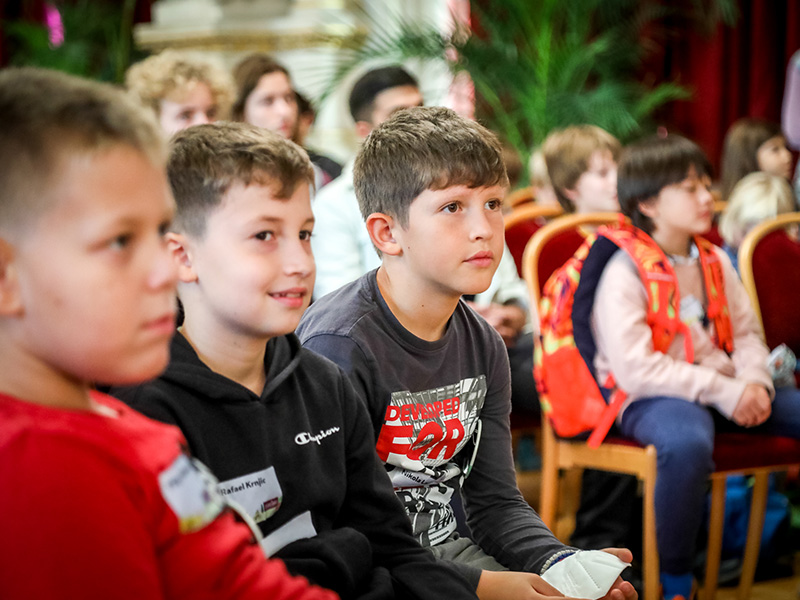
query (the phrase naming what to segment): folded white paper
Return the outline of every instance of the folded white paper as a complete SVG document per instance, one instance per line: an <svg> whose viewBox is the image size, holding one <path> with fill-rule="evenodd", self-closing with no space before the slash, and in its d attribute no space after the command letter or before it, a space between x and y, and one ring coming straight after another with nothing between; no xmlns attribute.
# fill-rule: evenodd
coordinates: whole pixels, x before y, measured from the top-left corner
<svg viewBox="0 0 800 600"><path fill-rule="evenodd" d="M568 597L592 600L597 600L605 596L622 571L629 565L613 555L603 551L593 550L589 551L579 551L558 562L546 570L542 577L548 583Z"/></svg>

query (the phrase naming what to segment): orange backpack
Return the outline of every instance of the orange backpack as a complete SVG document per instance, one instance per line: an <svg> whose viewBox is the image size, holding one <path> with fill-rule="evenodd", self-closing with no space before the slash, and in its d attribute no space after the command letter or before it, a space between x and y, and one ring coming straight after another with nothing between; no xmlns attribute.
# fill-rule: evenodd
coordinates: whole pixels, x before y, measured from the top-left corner
<svg viewBox="0 0 800 600"><path fill-rule="evenodd" d="M680 296L675 272L665 254L650 236L643 231L621 221L619 225L599 227L597 234L589 235L573 257L552 275L545 284L539 307L540 321L540 334L536 344L534 371L542 409L559 437L572 437L589 434L588 445L598 447L609 431L626 397L625 392L617 387L612 375L602 383L597 381L594 366L596 347L590 324L594 296L603 270L611 256L619 249L626 251L632 258L645 285L648 303L647 322L651 329L654 349L665 353L678 333L683 334L686 360L693 363L693 346L688 329L679 317ZM715 343L730 354L733 350L733 337L725 292L722 265L710 242L696 236L694 240L699 251L708 303L707 318L714 323ZM611 392L607 402L600 389L600 384Z"/></svg>

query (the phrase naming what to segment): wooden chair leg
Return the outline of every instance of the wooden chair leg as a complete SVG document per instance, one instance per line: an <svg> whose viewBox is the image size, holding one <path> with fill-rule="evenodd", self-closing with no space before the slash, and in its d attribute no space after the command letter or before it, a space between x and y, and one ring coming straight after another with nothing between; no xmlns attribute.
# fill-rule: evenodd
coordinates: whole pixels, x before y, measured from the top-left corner
<svg viewBox="0 0 800 600"><path fill-rule="evenodd" d="M555 526L556 516L556 508L558 500L559 471L558 467L557 446L555 442L554 434L544 425L542 431L542 461L540 515L545 525L552 531Z"/></svg>
<svg viewBox="0 0 800 600"><path fill-rule="evenodd" d="M714 600L717 591L721 556L725 507L726 476L716 476L712 478L711 499L711 507L709 521L709 528L705 580L703 591L703 600Z"/></svg>
<svg viewBox="0 0 800 600"><path fill-rule="evenodd" d="M767 471L756 471L752 497L752 502L749 520L748 530L738 595L739 600L745 600L749 598L753 583L759 554L767 500L769 475Z"/></svg>
<svg viewBox="0 0 800 600"><path fill-rule="evenodd" d="M656 538L655 500L656 468L655 450L651 448L647 450L652 453L650 465L644 478L643 533L643 600L658 600L660 593L659 562Z"/></svg>

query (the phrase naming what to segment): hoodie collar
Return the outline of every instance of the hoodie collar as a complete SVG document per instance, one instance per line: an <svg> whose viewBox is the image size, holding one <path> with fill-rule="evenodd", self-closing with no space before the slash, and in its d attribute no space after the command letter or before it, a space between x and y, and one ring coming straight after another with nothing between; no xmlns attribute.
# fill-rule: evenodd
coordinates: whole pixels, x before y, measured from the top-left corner
<svg viewBox="0 0 800 600"><path fill-rule="evenodd" d="M300 360L301 342L294 333L270 339L266 348L264 365L267 377L266 385L260 397L241 385L214 371L201 361L194 349L188 341L181 333L177 332L171 342L171 360L162 378L191 391L195 391L201 396L220 402L248 402L259 399L267 400L295 370Z"/></svg>

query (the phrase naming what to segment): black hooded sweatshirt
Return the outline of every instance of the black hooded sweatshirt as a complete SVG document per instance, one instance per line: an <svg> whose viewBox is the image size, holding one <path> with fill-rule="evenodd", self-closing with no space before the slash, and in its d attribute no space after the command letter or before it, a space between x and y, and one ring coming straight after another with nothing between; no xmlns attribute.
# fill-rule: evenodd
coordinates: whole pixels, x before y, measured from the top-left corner
<svg viewBox="0 0 800 600"><path fill-rule="evenodd" d="M295 334L270 339L265 354L266 386L260 396L206 366L179 332L172 341L170 365L158 379L136 387L111 389L111 393L146 415L181 428L195 457L207 465L219 480L220 491L256 520L264 536L262 545L267 553L284 560L291 571L339 593L344 598L402 598L437 599L476 598L472 586L449 566L438 561L413 538L407 516L376 453L371 421L341 369L329 360L301 347Z"/></svg>

